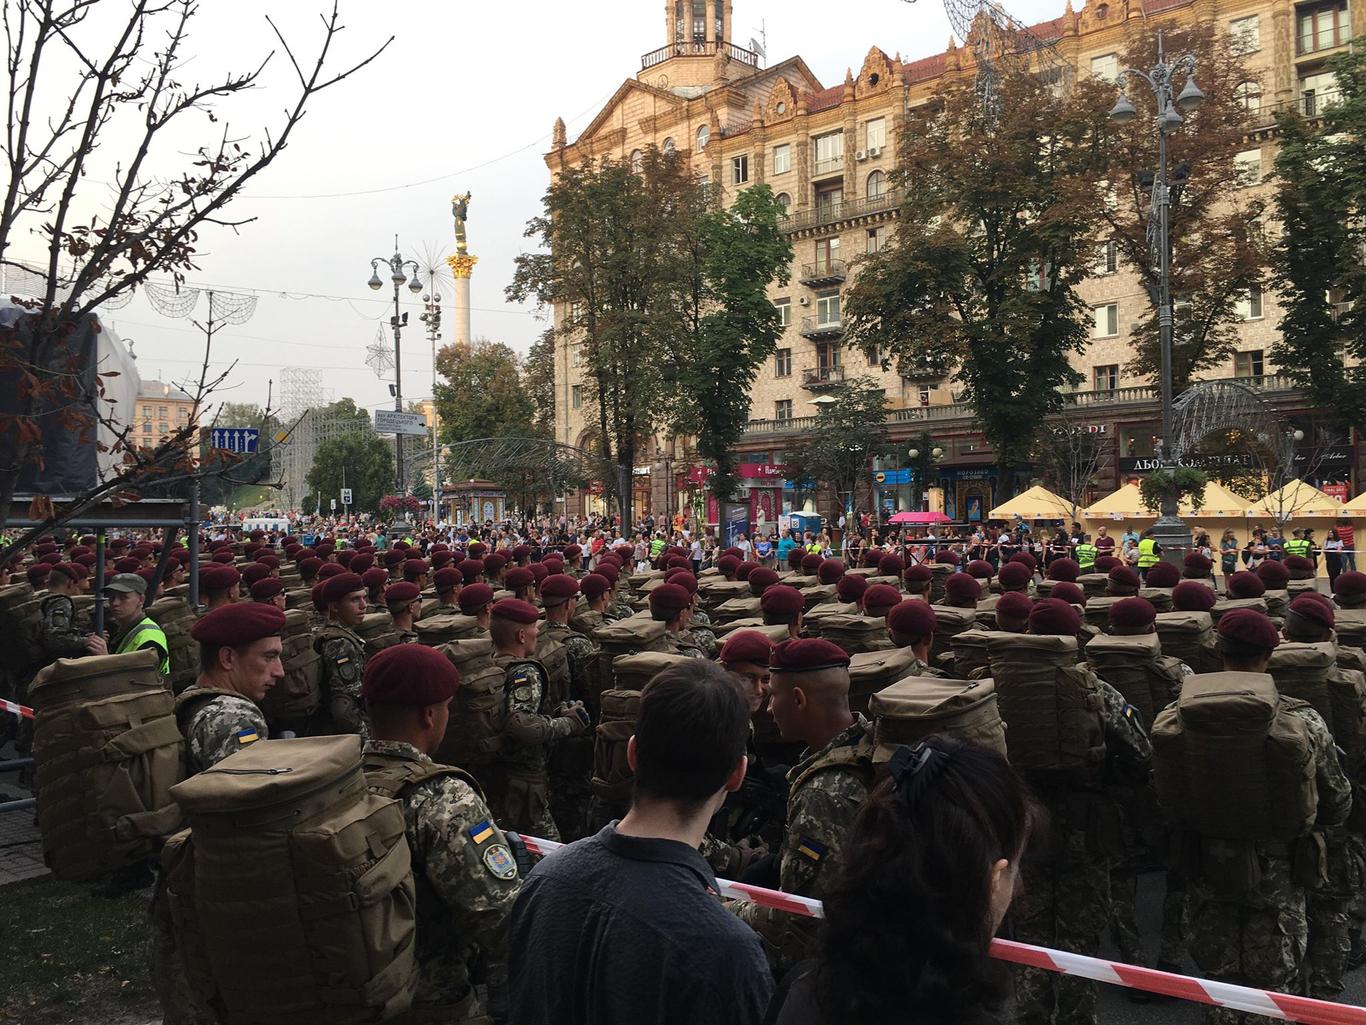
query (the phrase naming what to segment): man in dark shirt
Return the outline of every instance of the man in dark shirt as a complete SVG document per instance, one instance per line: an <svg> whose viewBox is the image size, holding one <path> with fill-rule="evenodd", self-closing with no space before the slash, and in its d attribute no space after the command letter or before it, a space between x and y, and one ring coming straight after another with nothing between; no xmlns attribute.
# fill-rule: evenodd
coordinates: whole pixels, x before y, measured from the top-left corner
<svg viewBox="0 0 1366 1025"><path fill-rule="evenodd" d="M722 909L713 872L698 851L712 816L745 779L749 710L740 681L712 661L697 659L665 669L644 687L635 733L628 743L627 760L636 777L632 806L625 818L547 857L526 879L512 914L509 963L512 988L510 1021L523 1025L546 1022L568 1025L645 1025L652 1023L754 1025L762 1021L773 987L765 956L756 934Z"/></svg>

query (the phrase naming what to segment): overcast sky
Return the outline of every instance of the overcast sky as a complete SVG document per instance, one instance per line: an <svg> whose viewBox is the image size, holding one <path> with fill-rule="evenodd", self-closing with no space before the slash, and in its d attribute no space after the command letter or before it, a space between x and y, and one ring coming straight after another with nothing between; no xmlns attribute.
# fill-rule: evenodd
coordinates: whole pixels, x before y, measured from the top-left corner
<svg viewBox="0 0 1366 1025"><path fill-rule="evenodd" d="M346 30L335 43L338 60L361 56L391 34L397 36L384 55L362 72L316 98L290 145L231 209L258 219L235 235L223 230L206 231L192 283L260 294L253 320L224 330L215 343L215 362L241 361L223 400L265 402L268 382L288 366L317 365L334 397L349 396L367 408L388 405L387 386L365 364L365 350L390 314L386 299L366 288L371 257L391 255L396 232L405 258L442 257L454 249L449 196L470 190L470 249L480 260L473 278L473 333L525 350L545 327L533 309L514 307L503 299L528 218L536 214L549 177L543 159L555 117L565 118L571 141L625 79L636 76L640 55L666 42L660 0L507 0L501 3L437 0L384 3L341 0ZM736 42L744 44L766 27L769 65L799 53L825 85L838 84L874 43L909 60L942 51L950 32L939 0L851 0L734 0ZM203 0L185 53L193 54L185 79L254 64L272 48L267 11L303 53L312 53L325 0ZM160 316L140 296L110 317L120 335L134 340L141 375L179 381L198 368L200 337L190 324ZM287 64L278 55L259 91L218 110L240 132L276 124L291 95ZM432 360L418 305L405 289L402 296L412 324L403 337L404 400L432 395ZM1029 23L1058 15L1062 2L1012 0L1010 12ZM451 335L450 285L446 286L443 342ZM164 171L179 165L171 153L157 165ZM21 242L14 256L34 253Z"/></svg>

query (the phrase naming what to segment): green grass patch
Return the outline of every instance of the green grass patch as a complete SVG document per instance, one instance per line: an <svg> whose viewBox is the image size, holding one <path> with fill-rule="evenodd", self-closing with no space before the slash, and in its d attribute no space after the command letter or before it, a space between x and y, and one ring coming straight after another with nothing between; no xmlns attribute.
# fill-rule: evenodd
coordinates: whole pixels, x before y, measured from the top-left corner
<svg viewBox="0 0 1366 1025"><path fill-rule="evenodd" d="M100 1023L124 1020L128 1015L143 1011L142 1021L160 1017L150 974L150 922L146 896L137 893L109 900L91 895L91 887L48 880L12 885L0 890L0 935L5 938L5 954L0 959L0 1023L16 1022L25 1025L50 1025L73 1021Z"/></svg>

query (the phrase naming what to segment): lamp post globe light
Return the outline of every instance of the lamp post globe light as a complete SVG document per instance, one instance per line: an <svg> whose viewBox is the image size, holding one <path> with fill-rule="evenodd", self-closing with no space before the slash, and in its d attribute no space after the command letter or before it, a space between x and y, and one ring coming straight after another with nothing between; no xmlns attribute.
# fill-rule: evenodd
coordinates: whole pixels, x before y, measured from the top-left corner
<svg viewBox="0 0 1366 1025"><path fill-rule="evenodd" d="M384 264L390 271L390 280L393 286L394 312L390 319L394 340L395 381L394 385L395 411L402 412L402 386L400 344L402 326L406 326L407 313L400 313L400 288L407 282L410 293L420 293L423 287L419 278L419 265L415 260L402 260L396 234L395 239L395 253L390 257L376 257L371 260L372 274L367 285L376 292L384 286L377 267ZM397 490L395 494L404 495L407 490L403 449L403 434L395 434ZM411 281L405 271L411 267Z"/></svg>
<svg viewBox="0 0 1366 1025"><path fill-rule="evenodd" d="M1150 217L1155 224L1158 273L1157 303L1158 307L1161 373L1161 436L1160 467L1167 472L1174 470L1172 368L1173 308L1171 292L1170 193L1168 170L1167 134L1181 127L1184 121L1182 114L1196 111L1206 98L1194 81L1196 57L1189 53L1167 62L1160 32L1156 64L1149 71L1125 69L1115 77L1120 93L1108 116L1121 126L1133 121L1140 115L1126 95L1125 88L1136 80L1149 86L1155 101L1154 125L1158 138L1158 166L1153 181ZM1163 496L1160 515L1152 529L1155 539L1169 559L1179 560L1192 543L1191 529L1179 518L1176 490L1170 488ZM1184 73L1184 86L1174 95L1173 80Z"/></svg>

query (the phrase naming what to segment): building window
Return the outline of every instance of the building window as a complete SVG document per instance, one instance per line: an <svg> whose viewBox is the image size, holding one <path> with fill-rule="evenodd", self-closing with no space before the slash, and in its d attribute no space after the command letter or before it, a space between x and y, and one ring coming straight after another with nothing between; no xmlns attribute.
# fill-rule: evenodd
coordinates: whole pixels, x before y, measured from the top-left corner
<svg viewBox="0 0 1366 1025"><path fill-rule="evenodd" d="M1117 336L1119 332L1118 327L1118 306L1115 302L1109 304L1099 305L1093 308L1094 319L1093 337L1100 338Z"/></svg>
<svg viewBox="0 0 1366 1025"><path fill-rule="evenodd" d="M775 300L774 305L778 312L781 327L786 328L791 324L791 299L786 297Z"/></svg>
<svg viewBox="0 0 1366 1025"><path fill-rule="evenodd" d="M1338 102L1339 93L1335 75L1330 72L1321 72L1300 78L1299 89L1301 113L1307 117L1321 116L1328 107Z"/></svg>
<svg viewBox="0 0 1366 1025"><path fill-rule="evenodd" d="M571 408L578 409L582 407L582 385L573 385L571 388Z"/></svg>
<svg viewBox="0 0 1366 1025"><path fill-rule="evenodd" d="M1326 50L1346 44L1351 36L1349 12L1345 0L1331 0L1327 3L1299 6L1297 10L1297 54L1304 54Z"/></svg>
<svg viewBox="0 0 1366 1025"><path fill-rule="evenodd" d="M1244 55L1257 52L1261 49L1259 18L1256 14L1236 19L1230 22L1231 45L1235 54Z"/></svg>
<svg viewBox="0 0 1366 1025"><path fill-rule="evenodd" d="M867 181L866 195L870 198L875 198L883 196L886 191L886 175L880 170L870 172Z"/></svg>
<svg viewBox="0 0 1366 1025"><path fill-rule="evenodd" d="M821 343L816 346L818 370L821 380L829 380L838 376L842 366L842 349L838 343Z"/></svg>
<svg viewBox="0 0 1366 1025"><path fill-rule="evenodd" d="M698 127L696 135L697 145L698 152L705 150L709 140L709 126L704 124Z"/></svg>
<svg viewBox="0 0 1366 1025"><path fill-rule="evenodd" d="M639 149L634 149L630 156L630 165L633 173L640 174L643 169L643 152Z"/></svg>
<svg viewBox="0 0 1366 1025"><path fill-rule="evenodd" d="M694 42L704 42L706 35L706 5L705 0L692 0L692 33Z"/></svg>
<svg viewBox="0 0 1366 1025"><path fill-rule="evenodd" d="M878 118L867 121L866 130L866 145L869 150L881 150L885 145L886 128L885 118Z"/></svg>
<svg viewBox="0 0 1366 1025"><path fill-rule="evenodd" d="M676 153L676 145L674 140L672 137L668 137L663 141L662 150L665 155Z"/></svg>
<svg viewBox="0 0 1366 1025"><path fill-rule="evenodd" d="M1235 352L1235 377L1260 377L1264 375L1263 349Z"/></svg>
<svg viewBox="0 0 1366 1025"><path fill-rule="evenodd" d="M733 184L739 185L748 182L749 178L748 161L748 155L740 155L733 158L732 162L733 180Z"/></svg>
<svg viewBox="0 0 1366 1025"><path fill-rule="evenodd" d="M820 175L839 170L843 167L844 150L843 131L837 131L813 138L814 158L814 173Z"/></svg>
<svg viewBox="0 0 1366 1025"><path fill-rule="evenodd" d="M774 419L777 421L790 421L792 418L793 400L789 399L775 401L774 406Z"/></svg>
<svg viewBox="0 0 1366 1025"><path fill-rule="evenodd" d="M144 421L142 425L142 430L143 434L148 435L152 434L152 425L150 421Z"/></svg>
<svg viewBox="0 0 1366 1025"><path fill-rule="evenodd" d="M1108 54L1092 58L1090 64L1091 76L1107 82L1114 82L1119 71L1117 54Z"/></svg>
<svg viewBox="0 0 1366 1025"><path fill-rule="evenodd" d="M1119 377L1119 368L1118 364L1095 366L1094 371L1095 391L1113 391L1117 389Z"/></svg>
<svg viewBox="0 0 1366 1025"><path fill-rule="evenodd" d="M881 356L880 347L876 345L869 345L863 349L868 367L876 367L881 365Z"/></svg>
<svg viewBox="0 0 1366 1025"><path fill-rule="evenodd" d="M159 419L165 420L167 417L167 406L158 406L158 415Z"/></svg>
<svg viewBox="0 0 1366 1025"><path fill-rule="evenodd" d="M831 217L837 216L842 205L843 189L841 185L836 185L825 188L818 188L815 193L815 202L818 215Z"/></svg>
<svg viewBox="0 0 1366 1025"><path fill-rule="evenodd" d="M1235 179L1237 185L1244 186L1250 186L1260 183L1262 176L1262 157L1260 148L1238 152L1234 159Z"/></svg>
<svg viewBox="0 0 1366 1025"><path fill-rule="evenodd" d="M784 192L777 195L776 200L782 211L782 216L788 216L790 212L791 202L791 198L788 193Z"/></svg>
<svg viewBox="0 0 1366 1025"><path fill-rule="evenodd" d="M929 406L931 401L931 389L927 386L921 385L918 391L918 401L920 406L925 407Z"/></svg>
<svg viewBox="0 0 1366 1025"><path fill-rule="evenodd" d="M1256 82L1248 81L1239 84L1234 90L1235 100L1248 112L1254 114L1259 113L1261 104L1261 86Z"/></svg>
<svg viewBox="0 0 1366 1025"><path fill-rule="evenodd" d="M773 168L772 173L776 175L786 173L791 170L791 148L789 144L782 144L774 147L773 154Z"/></svg>
<svg viewBox="0 0 1366 1025"><path fill-rule="evenodd" d="M871 254L880 252L886 247L888 235L887 227L883 226L872 228L867 230L866 253Z"/></svg>
<svg viewBox="0 0 1366 1025"><path fill-rule="evenodd" d="M1095 274L1107 274L1116 272L1118 268L1118 249L1117 240L1110 239L1101 243L1095 264L1093 269Z"/></svg>
<svg viewBox="0 0 1366 1025"><path fill-rule="evenodd" d="M1259 320L1263 318L1263 295L1260 285L1254 285L1249 290L1245 297L1239 300L1237 304L1237 309L1240 319L1244 321Z"/></svg>
<svg viewBox="0 0 1366 1025"><path fill-rule="evenodd" d="M159 423L159 432L162 436L166 436L169 432L168 424L164 421Z"/></svg>
<svg viewBox="0 0 1366 1025"><path fill-rule="evenodd" d="M817 323L821 325L841 324L841 299L840 292L836 289L818 292L816 296Z"/></svg>
<svg viewBox="0 0 1366 1025"><path fill-rule="evenodd" d="M776 378L783 378L791 376L792 370L792 352L791 348L780 348L775 351L774 374Z"/></svg>
<svg viewBox="0 0 1366 1025"><path fill-rule="evenodd" d="M831 272L840 255L840 237L836 237L818 240L815 245L816 259L815 267L818 274Z"/></svg>

